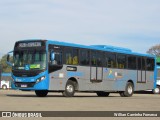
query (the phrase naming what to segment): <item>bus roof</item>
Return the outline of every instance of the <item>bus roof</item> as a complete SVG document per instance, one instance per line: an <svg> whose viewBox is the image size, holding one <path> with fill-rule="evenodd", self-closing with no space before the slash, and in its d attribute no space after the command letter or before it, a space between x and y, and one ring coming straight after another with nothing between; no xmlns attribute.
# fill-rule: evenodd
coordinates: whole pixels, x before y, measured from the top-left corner
<svg viewBox="0 0 160 120"><path fill-rule="evenodd" d="M71 43L62 42L56 41L48 40L48 44L49 43L57 45L67 46L76 47L89 49L98 50L111 52L115 52L129 54L143 56L151 57L155 57L155 56L148 54L144 54L133 52L129 49L128 48L124 48L112 46L104 45L91 45L89 46L77 44Z"/></svg>
<svg viewBox="0 0 160 120"><path fill-rule="evenodd" d="M142 56L153 57L157 57L149 54L145 54L133 52L129 49L127 48L123 48L114 46L102 45L89 45L91 46L76 44L72 43L62 42L54 40L41 40L41 41L47 41L48 44L52 44L66 46L75 47L88 49L97 50L112 52L114 52L128 54ZM40 41L40 40L41 39L31 39L27 40L22 40L17 42L21 42L34 41L38 41L36 40Z"/></svg>

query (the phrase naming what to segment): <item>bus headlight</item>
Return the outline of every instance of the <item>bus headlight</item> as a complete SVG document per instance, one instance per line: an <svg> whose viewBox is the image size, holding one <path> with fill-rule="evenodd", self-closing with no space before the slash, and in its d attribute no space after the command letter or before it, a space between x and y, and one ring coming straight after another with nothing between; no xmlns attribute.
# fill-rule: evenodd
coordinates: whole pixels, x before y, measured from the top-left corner
<svg viewBox="0 0 160 120"><path fill-rule="evenodd" d="M36 80L36 83L40 82L46 78L47 77L43 76L41 77Z"/></svg>

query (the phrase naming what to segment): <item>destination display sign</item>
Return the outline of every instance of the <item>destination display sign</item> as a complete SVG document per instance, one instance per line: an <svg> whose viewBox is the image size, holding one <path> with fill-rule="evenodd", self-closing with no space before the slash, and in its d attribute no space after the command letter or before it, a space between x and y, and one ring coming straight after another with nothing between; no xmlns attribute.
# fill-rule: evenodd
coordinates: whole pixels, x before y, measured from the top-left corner
<svg viewBox="0 0 160 120"><path fill-rule="evenodd" d="M28 47L41 47L42 45L42 43L40 42L27 42L29 43L26 42L24 43L19 43L17 47L23 48Z"/></svg>

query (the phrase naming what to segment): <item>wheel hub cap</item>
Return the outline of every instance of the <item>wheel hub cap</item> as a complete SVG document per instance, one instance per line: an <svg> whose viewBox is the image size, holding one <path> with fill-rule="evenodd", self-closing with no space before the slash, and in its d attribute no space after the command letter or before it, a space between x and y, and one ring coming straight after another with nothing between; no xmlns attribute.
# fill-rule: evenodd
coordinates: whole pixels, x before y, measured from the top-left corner
<svg viewBox="0 0 160 120"><path fill-rule="evenodd" d="M159 88L155 88L155 92L158 93L159 93Z"/></svg>
<svg viewBox="0 0 160 120"><path fill-rule="evenodd" d="M131 94L132 94L133 91L132 86L128 86L128 93Z"/></svg>
<svg viewBox="0 0 160 120"><path fill-rule="evenodd" d="M67 88L68 93L69 92L73 92L73 86L72 85L68 85Z"/></svg>

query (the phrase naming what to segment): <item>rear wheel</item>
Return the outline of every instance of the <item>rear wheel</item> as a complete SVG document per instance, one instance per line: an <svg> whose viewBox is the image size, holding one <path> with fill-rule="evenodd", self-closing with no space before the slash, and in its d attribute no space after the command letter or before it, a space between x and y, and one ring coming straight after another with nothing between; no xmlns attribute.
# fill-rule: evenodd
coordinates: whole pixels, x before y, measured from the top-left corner
<svg viewBox="0 0 160 120"><path fill-rule="evenodd" d="M98 91L100 92L96 92L98 96L105 97L109 96L110 93L108 92Z"/></svg>
<svg viewBox="0 0 160 120"><path fill-rule="evenodd" d="M48 93L48 91L46 90L35 90L36 95L39 97L46 97Z"/></svg>
<svg viewBox="0 0 160 120"><path fill-rule="evenodd" d="M124 92L122 91L120 92L119 93L121 97L125 97Z"/></svg>
<svg viewBox="0 0 160 120"><path fill-rule="evenodd" d="M69 97L73 97L75 92L75 85L73 81L69 80L68 81L66 85L65 90L65 92L64 90L62 94L64 95L62 96Z"/></svg>
<svg viewBox="0 0 160 120"><path fill-rule="evenodd" d="M156 87L153 91L154 94L160 94L160 86L156 86Z"/></svg>
<svg viewBox="0 0 160 120"><path fill-rule="evenodd" d="M131 97L133 95L134 91L133 83L129 82L127 82L126 86L125 91L121 91L120 94L121 97Z"/></svg>

